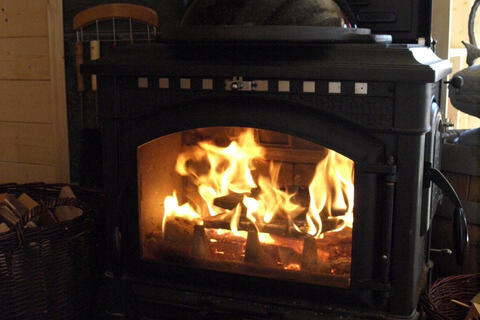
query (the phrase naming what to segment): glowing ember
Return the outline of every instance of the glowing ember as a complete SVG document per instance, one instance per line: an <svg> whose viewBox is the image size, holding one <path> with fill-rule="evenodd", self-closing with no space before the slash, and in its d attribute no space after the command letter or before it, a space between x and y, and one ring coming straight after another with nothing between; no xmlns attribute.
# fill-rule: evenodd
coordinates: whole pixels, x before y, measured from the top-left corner
<svg viewBox="0 0 480 320"><path fill-rule="evenodd" d="M301 266L299 264L293 263L291 264L289 264L284 267L284 269L289 270L299 271L301 270Z"/></svg>

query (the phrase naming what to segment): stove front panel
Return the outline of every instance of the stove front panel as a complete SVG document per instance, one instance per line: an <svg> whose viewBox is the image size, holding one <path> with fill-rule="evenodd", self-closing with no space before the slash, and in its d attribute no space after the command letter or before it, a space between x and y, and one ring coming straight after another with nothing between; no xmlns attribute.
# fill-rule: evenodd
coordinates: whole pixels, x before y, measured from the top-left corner
<svg viewBox="0 0 480 320"><path fill-rule="evenodd" d="M109 217L112 226L119 222L121 232L119 265L124 276L160 286L186 287L198 292L221 292L224 297L241 296L245 299L304 303L313 308L319 308L327 304L356 306L368 310L388 310L388 298L381 293L389 290L388 260L382 257L389 254L392 224L394 184L386 180L395 173L395 167L386 160L386 151L390 146L361 127L336 116L302 105L240 93L225 99L198 99L160 107L147 117L132 117L104 119L105 128L112 134L108 151L115 163L109 170L109 184L119 189L109 191L110 210L121 214ZM234 174L240 181L230 182L226 192L220 187L213 193L214 215L210 214L207 189L198 183L210 174L210 168L216 167L215 172L227 173L228 168L226 159L204 161L209 158L209 152L224 154L230 145L248 145L257 144L259 158L246 162L254 184L242 191L242 183L249 180ZM331 205L316 197L327 193L315 191L327 183L333 188L332 175L324 177L326 171L332 171L341 191L330 193ZM269 193L283 201L284 208L267 214L268 205L259 200ZM330 158L348 165L345 173L330 165ZM155 103L158 99L138 101L142 103ZM313 177L321 167L319 181ZM175 209L165 209L166 203ZM231 169L238 172L241 165ZM122 103L128 100L117 96Z"/></svg>
<svg viewBox="0 0 480 320"><path fill-rule="evenodd" d="M315 74L325 78L318 80L301 78L289 80L288 91L280 72L297 75L291 67L276 68L270 77L264 74L270 69L239 66L242 73L223 68L203 69L206 73L186 75L194 66L175 65L175 76L170 65L132 71L120 76L116 68L111 74L99 75L99 94L104 132L104 162L109 164L106 170L108 237L112 254L112 269L125 286L121 293L129 300L140 285L145 298L163 303L154 288L176 288L178 300L190 293L214 306L219 295L229 301L256 301L273 305L280 304L290 309L302 308L317 310L330 306L396 318L413 318L426 266L426 232L420 228L424 213L421 209L423 186L422 174L425 134L431 130L429 108L433 95L432 85L421 81L428 78L433 82L439 75L429 66L411 63L409 58L399 75L418 73L417 83L395 82L397 73L384 72L373 80L360 78L359 64L350 61L339 69L327 62L323 71L320 64L310 67L305 77ZM180 243L177 232L164 232L171 224L176 231L182 219L162 219L176 216L188 199L200 194L198 184L188 183L189 175L179 175L175 168L179 155L192 145L185 143L185 136L202 137L194 143L205 141L198 131L253 128L255 142L268 149L272 143L262 144L258 132L270 132L273 144L301 138L317 148L329 149L351 160L354 167L354 183L353 225L351 236L350 266L346 270L343 284L338 283L341 276L317 272L302 273L302 260L306 239L281 246L276 245L270 263L275 268L245 268L256 264L245 259L250 231L254 246L268 252L270 244L261 241L262 233L273 235L252 223L252 218L266 218L253 214L247 217L249 197L258 202L259 194L234 189L242 196L225 209L228 218L212 228L205 227L207 217L198 206L204 205L210 214L203 197L190 206L202 219L188 219L185 245L172 252L166 242ZM233 233L235 227L240 235L234 261L218 258L227 252L211 244L219 244L218 229ZM232 81L232 74L256 74L242 79L260 86L264 91L228 91L226 84ZM162 175L164 181L144 173L144 167L160 166L168 164ZM322 233L325 239L318 239L309 232L305 213L306 233L314 238L318 263L320 242L328 239L328 232ZM147 180L156 187L150 190L163 190L154 198L143 188ZM143 158L150 153L162 158L161 162L150 164ZM272 176L269 164L263 174L272 185ZM166 199L176 208L165 215ZM279 183L276 188L288 194L290 188ZM282 164L277 182L281 180L287 167ZM410 58L410 51L402 47L397 51ZM219 147L228 147L229 143L224 141L214 144ZM283 254L288 250L294 259L289 261ZM255 185L260 185L259 180L251 169ZM232 229L231 223L235 215L240 217ZM214 198L229 197L239 197L226 194ZM312 280L311 274L324 275ZM305 208L310 209L310 201L305 201ZM242 209L238 215L235 211L239 204ZM308 163L316 168L318 160ZM239 268L240 272L232 272L232 266ZM155 204L147 205L149 196ZM194 192L185 191L190 184ZM221 133L220 138L233 135ZM298 164L292 163L292 173ZM294 182L293 187L304 186Z"/></svg>

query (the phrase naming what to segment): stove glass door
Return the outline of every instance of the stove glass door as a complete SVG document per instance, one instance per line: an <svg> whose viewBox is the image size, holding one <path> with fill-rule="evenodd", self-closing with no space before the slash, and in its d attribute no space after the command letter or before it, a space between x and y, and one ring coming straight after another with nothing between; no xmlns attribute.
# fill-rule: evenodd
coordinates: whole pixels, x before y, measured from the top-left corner
<svg viewBox="0 0 480 320"><path fill-rule="evenodd" d="M161 137L142 145L137 148L138 172L140 245L143 259L170 264L178 264L227 272L340 287L349 287L350 281L352 237L354 214L354 161L327 148L287 134L266 130L241 127L211 127L184 131Z"/></svg>

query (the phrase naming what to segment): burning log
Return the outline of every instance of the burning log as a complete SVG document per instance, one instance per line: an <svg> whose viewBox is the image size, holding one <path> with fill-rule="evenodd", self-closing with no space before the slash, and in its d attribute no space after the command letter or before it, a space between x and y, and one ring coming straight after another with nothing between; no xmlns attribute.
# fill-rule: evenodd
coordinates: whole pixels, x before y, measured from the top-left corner
<svg viewBox="0 0 480 320"><path fill-rule="evenodd" d="M283 224L279 224L269 223L271 224L263 225L259 226L260 232L269 233L269 234L284 237L292 237L296 238L301 239L306 235L299 232L292 227L288 226L288 223ZM204 218L204 224L205 228L230 230L230 222L222 220L225 215L219 215L214 217ZM248 231L252 223L248 220L244 221L240 221L238 224L238 230Z"/></svg>
<svg viewBox="0 0 480 320"><path fill-rule="evenodd" d="M303 248L301 262L301 266L302 270L313 270L317 267L318 263L317 251L316 240L312 237L305 237L304 240L303 244Z"/></svg>
<svg viewBox="0 0 480 320"><path fill-rule="evenodd" d="M192 255L193 257L202 259L209 258L208 256L209 254L207 240L205 234L205 230L203 226L201 225L195 225L194 227L193 238Z"/></svg>
<svg viewBox="0 0 480 320"><path fill-rule="evenodd" d="M167 220L165 224L165 229L163 235L164 240L172 243L176 243L179 246L185 245L189 245L193 242L194 222L179 217L175 217L175 218Z"/></svg>
<svg viewBox="0 0 480 320"><path fill-rule="evenodd" d="M240 202L241 204L244 195L243 194L235 193L231 193L231 194L221 197L215 199L213 203L216 206L225 209L229 210L233 210Z"/></svg>
<svg viewBox="0 0 480 320"><path fill-rule="evenodd" d="M300 265L301 259L301 254L300 254L292 248L290 247L283 246L279 246L278 249L279 257L280 261L283 266L294 265Z"/></svg>
<svg viewBox="0 0 480 320"><path fill-rule="evenodd" d="M333 261L331 265L333 275L334 274L346 274L350 273L351 265L351 257L339 257Z"/></svg>
<svg viewBox="0 0 480 320"><path fill-rule="evenodd" d="M251 189L250 193L243 194L237 193L231 193L225 196L216 198L213 203L216 206L225 209L229 210L233 210L238 204L241 204L244 196L253 197L253 198L257 197L261 190L260 188L254 188L252 189Z"/></svg>

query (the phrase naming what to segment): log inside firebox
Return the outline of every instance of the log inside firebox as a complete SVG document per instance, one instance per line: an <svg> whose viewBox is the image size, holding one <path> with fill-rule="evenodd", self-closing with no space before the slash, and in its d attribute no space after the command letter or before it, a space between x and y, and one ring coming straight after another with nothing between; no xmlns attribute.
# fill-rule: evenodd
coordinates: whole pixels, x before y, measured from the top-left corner
<svg viewBox="0 0 480 320"><path fill-rule="evenodd" d="M215 198L213 204L218 207L229 210L233 210L242 200L244 195L243 194L235 193L231 193L231 194L221 197Z"/></svg>
<svg viewBox="0 0 480 320"><path fill-rule="evenodd" d="M260 232L268 233L272 235L280 236L285 237L292 237L302 239L304 238L305 234L299 232L292 227L289 227L287 223L283 224L278 224L270 223L265 225L261 225L259 228ZM229 221L223 221L214 217L211 217L204 219L204 228L231 230ZM251 225L253 224L249 221L239 221L238 226L238 230L249 231Z"/></svg>
<svg viewBox="0 0 480 320"><path fill-rule="evenodd" d="M233 210L238 204L243 202L242 201L244 196L253 197L257 197L260 192L260 188L253 188L250 192L245 194L237 193L231 193L225 196L219 197L215 199L214 200L213 204L218 207L229 210Z"/></svg>
<svg viewBox="0 0 480 320"><path fill-rule="evenodd" d="M244 194L232 193L226 196L217 198L214 201L214 205L227 210L233 210L240 203L242 207L242 211L240 219L238 223L238 230L249 231L252 224L249 220L246 219L246 209L242 202ZM259 231L279 236L287 236L299 238L303 238L305 236L296 230L286 221L282 224L276 223L271 223L264 225L259 225ZM204 219L204 227L206 228L231 230L230 219L224 219L228 217L228 213L224 213ZM248 196L254 196L258 195L259 189L257 188L252 190Z"/></svg>

